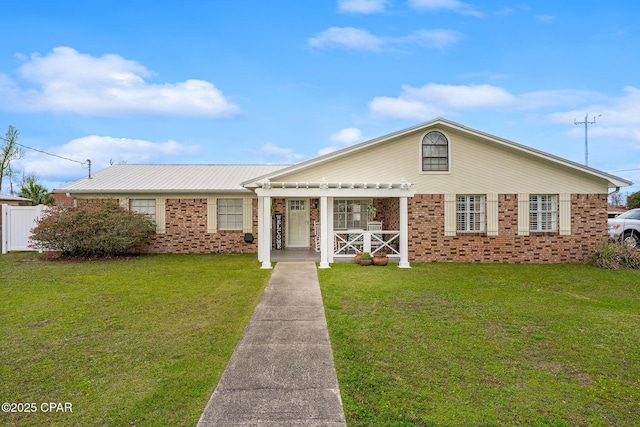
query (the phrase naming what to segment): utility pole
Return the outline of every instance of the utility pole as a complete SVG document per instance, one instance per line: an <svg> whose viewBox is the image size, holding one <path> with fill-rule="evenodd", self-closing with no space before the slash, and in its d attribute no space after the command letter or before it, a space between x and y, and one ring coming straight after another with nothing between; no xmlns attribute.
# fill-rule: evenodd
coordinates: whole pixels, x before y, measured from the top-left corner
<svg viewBox="0 0 640 427"><path fill-rule="evenodd" d="M582 122L578 122L574 117L574 123L575 125L579 125L584 124L585 130L585 165L588 166L588 130L587 126L590 124L595 124L596 122L596 117L593 118L593 121L589 121L588 118L588 112L585 116L585 120ZM599 118L602 115L598 115Z"/></svg>

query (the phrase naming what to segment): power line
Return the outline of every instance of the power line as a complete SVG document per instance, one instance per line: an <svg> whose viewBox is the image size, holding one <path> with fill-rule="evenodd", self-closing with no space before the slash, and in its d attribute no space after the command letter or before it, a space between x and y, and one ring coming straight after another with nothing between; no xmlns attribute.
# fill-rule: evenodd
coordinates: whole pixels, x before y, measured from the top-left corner
<svg viewBox="0 0 640 427"><path fill-rule="evenodd" d="M620 172L635 171L640 170L640 168L634 168L632 169L618 170L612 172Z"/></svg>
<svg viewBox="0 0 640 427"><path fill-rule="evenodd" d="M15 144L21 147L25 148L42 153L48 155L70 161L78 163L82 165L90 161L82 162L77 160L54 154L46 152L42 150L36 149L35 148L23 145L16 142Z"/></svg>
<svg viewBox="0 0 640 427"><path fill-rule="evenodd" d="M59 158L65 160L73 162L78 163L82 166L87 165L88 167L88 178L91 179L91 169L92 163L90 159L88 159L84 162L73 159L55 154L31 147L18 143L14 141L13 143L21 147L35 151L40 153ZM3 141L9 142L6 138L0 137Z"/></svg>

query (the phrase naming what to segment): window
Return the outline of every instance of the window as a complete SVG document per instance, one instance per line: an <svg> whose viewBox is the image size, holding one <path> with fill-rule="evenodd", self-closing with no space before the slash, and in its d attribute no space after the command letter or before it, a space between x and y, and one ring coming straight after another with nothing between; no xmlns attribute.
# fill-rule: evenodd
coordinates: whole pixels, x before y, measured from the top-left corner
<svg viewBox="0 0 640 427"><path fill-rule="evenodd" d="M445 171L449 171L449 146L448 141L442 132L433 131L426 134L422 140L422 172Z"/></svg>
<svg viewBox="0 0 640 427"><path fill-rule="evenodd" d="M130 210L134 212L147 215L151 220L156 221L156 203L155 199L130 199Z"/></svg>
<svg viewBox="0 0 640 427"><path fill-rule="evenodd" d="M241 230L243 227L243 219L242 215L243 209L243 203L242 199L218 199L218 229L225 230Z"/></svg>
<svg viewBox="0 0 640 427"><path fill-rule="evenodd" d="M530 195L529 201L530 203L530 231L556 231L558 222L557 199L556 195Z"/></svg>
<svg viewBox="0 0 640 427"><path fill-rule="evenodd" d="M334 199L334 213L333 211L334 228L338 229L365 228L367 223L367 212L366 208L369 203L369 200L344 200Z"/></svg>
<svg viewBox="0 0 640 427"><path fill-rule="evenodd" d="M456 211L457 217L457 231L480 232L485 230L485 201L483 195L457 195L457 207Z"/></svg>
<svg viewBox="0 0 640 427"><path fill-rule="evenodd" d="M289 203L289 210L292 211L305 211L306 209L305 204L305 200L290 200Z"/></svg>

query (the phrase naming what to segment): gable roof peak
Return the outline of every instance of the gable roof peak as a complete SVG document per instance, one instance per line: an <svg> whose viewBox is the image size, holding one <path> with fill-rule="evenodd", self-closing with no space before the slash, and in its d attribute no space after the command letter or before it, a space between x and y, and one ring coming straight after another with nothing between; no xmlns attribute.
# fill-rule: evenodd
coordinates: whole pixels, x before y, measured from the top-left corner
<svg viewBox="0 0 640 427"><path fill-rule="evenodd" d="M613 175L531 147L472 128L442 117L438 117L429 121L356 144L336 151L307 160L265 175L243 182L241 186L246 187L254 186L259 182L266 179L274 179L284 175L303 170L378 145L405 135L432 127L440 126L457 130L495 144L551 162L563 167L567 167L571 169L599 177L608 181L610 188L633 185L631 181Z"/></svg>

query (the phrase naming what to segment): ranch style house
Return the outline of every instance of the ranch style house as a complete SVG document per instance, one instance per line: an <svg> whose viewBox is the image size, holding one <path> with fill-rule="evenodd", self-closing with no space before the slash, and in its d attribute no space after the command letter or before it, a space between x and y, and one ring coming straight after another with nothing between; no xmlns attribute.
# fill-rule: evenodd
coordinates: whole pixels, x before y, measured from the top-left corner
<svg viewBox="0 0 640 427"><path fill-rule="evenodd" d="M607 207L608 193L633 184L628 180L441 118L433 120L293 165L115 165L55 190L76 199L110 198L131 210L147 214L156 222L156 234L151 237L149 251L153 253L256 253L262 268L270 268L273 251L305 250L318 252L320 269L360 252L384 252L403 269L415 262L581 263L587 261L599 242L607 239Z"/></svg>

